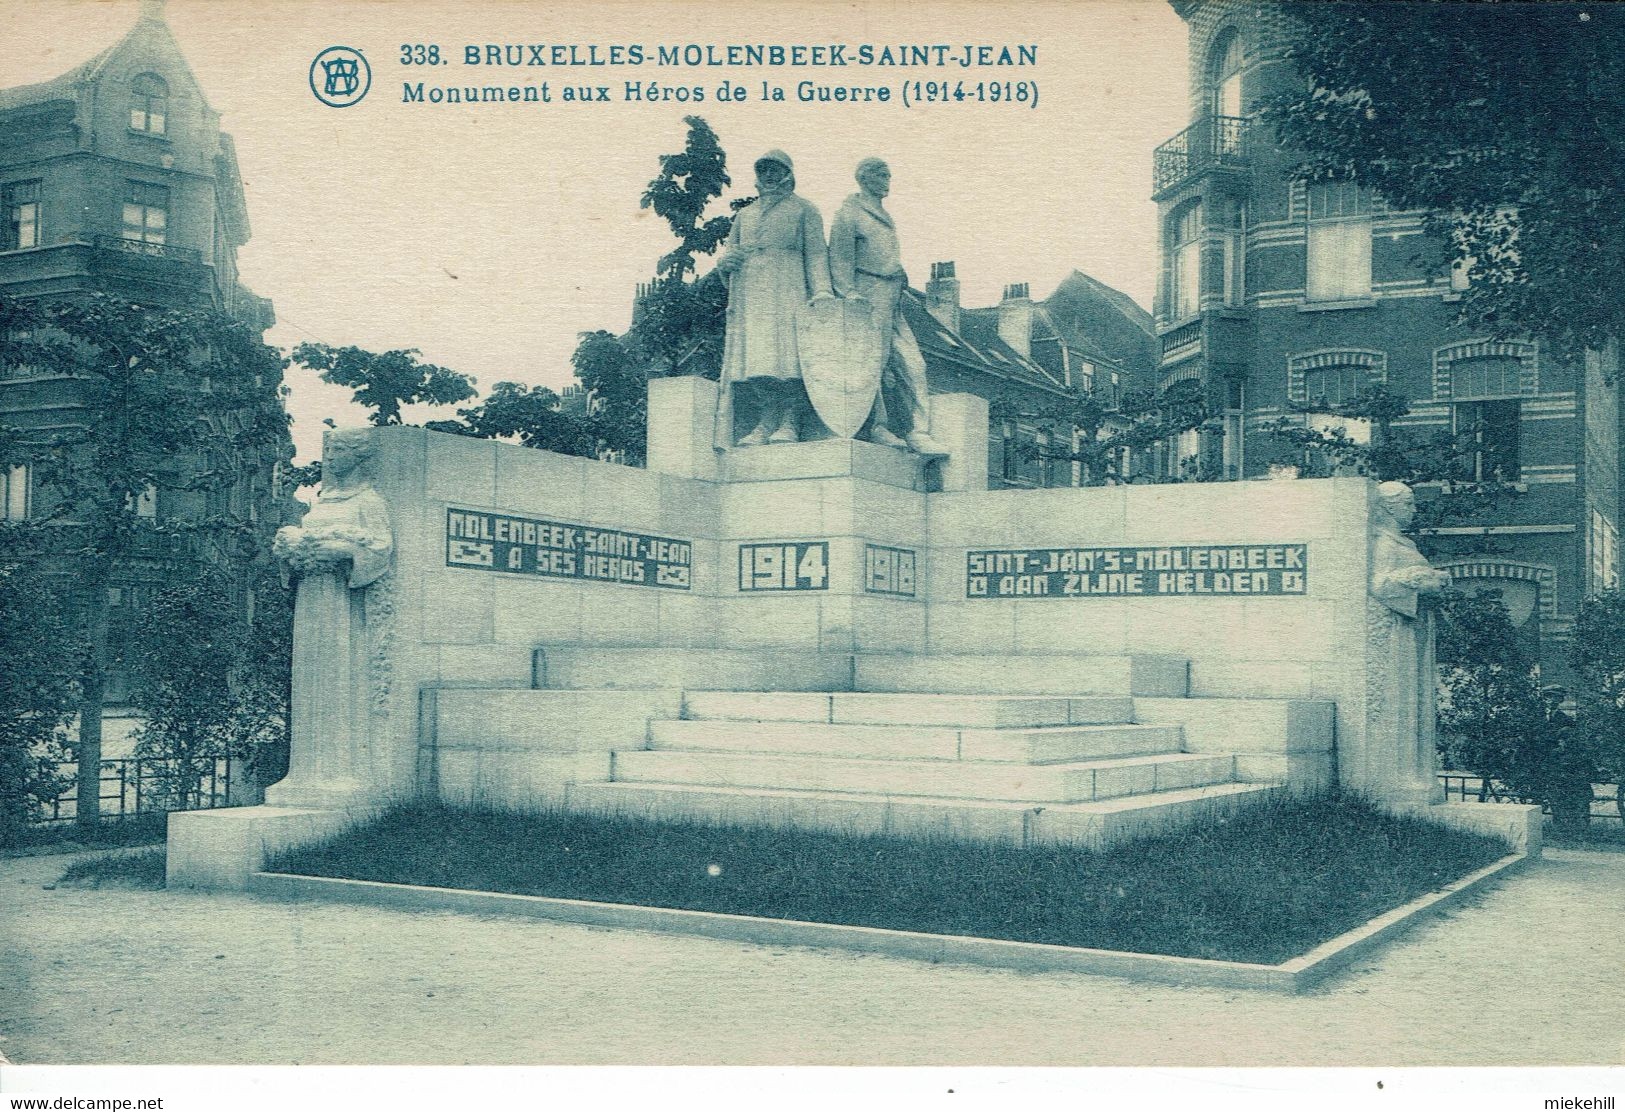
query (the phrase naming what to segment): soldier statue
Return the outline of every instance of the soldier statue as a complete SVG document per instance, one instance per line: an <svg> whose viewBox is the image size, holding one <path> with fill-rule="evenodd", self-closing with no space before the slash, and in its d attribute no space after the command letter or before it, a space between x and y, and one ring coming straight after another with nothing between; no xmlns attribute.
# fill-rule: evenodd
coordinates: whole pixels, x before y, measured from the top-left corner
<svg viewBox="0 0 1625 1112"><path fill-rule="evenodd" d="M867 438L876 443L907 448L927 457L947 454L929 436L930 416L926 366L913 332L902 312L900 300L907 283L894 221L883 203L890 190L891 173L885 161L870 156L858 164L855 177L861 189L847 198L832 221L829 251L833 287L842 298L866 298L882 341L882 378L868 422ZM896 412L888 409L887 394L895 400Z"/></svg>

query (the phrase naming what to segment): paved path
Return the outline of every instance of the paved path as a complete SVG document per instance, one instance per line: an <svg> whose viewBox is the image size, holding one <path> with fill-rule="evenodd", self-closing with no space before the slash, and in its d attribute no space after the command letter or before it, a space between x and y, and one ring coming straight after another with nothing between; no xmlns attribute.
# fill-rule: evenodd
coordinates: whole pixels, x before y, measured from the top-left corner
<svg viewBox="0 0 1625 1112"><path fill-rule="evenodd" d="M1255 991L1167 987L1091 976L1026 974L797 948L776 948L493 917L263 901L247 895L41 888L66 867L63 857L0 861L0 1049L17 1063L289 1063L1071 1065L1206 1066L1620 1064L1625 1051L1625 855L1561 850L1446 918L1429 922L1315 993L1296 998Z"/></svg>

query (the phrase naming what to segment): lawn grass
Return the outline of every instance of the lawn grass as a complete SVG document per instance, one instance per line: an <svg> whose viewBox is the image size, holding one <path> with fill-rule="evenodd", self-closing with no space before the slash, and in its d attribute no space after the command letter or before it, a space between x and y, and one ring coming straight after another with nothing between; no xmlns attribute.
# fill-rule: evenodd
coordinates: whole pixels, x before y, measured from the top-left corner
<svg viewBox="0 0 1625 1112"><path fill-rule="evenodd" d="M132 853L112 854L86 858L73 862L63 874L58 884L87 887L115 886L147 889L161 889L165 887L166 849L160 846L155 848Z"/></svg>
<svg viewBox="0 0 1625 1112"><path fill-rule="evenodd" d="M927 839L736 827L559 812L520 814L417 803L395 807L367 826L273 860L267 870L297 874L556 897L1247 962L1278 963L1506 855L1503 842L1385 813L1356 797L1334 795L1266 799L1242 815L1095 852L1068 847L1021 848Z"/></svg>

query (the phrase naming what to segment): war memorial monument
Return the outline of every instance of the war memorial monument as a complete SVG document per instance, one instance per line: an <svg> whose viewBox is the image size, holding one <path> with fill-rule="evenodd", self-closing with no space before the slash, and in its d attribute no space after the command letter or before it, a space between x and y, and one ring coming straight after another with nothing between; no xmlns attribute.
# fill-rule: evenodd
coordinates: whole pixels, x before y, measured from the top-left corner
<svg viewBox="0 0 1625 1112"><path fill-rule="evenodd" d="M170 884L242 888L271 852L325 835L402 798L708 818L752 825L939 834L1024 845L1064 842L1094 847L1243 809L1264 794L1342 784L1399 809L1503 837L1515 850L1539 852L1539 808L1441 803L1435 767L1431 594L1448 584L1404 535L1414 505L1408 488L1359 478L988 491L986 400L966 394L928 395L918 347L896 305L906 283L880 159L858 166L859 188L829 223L796 192L792 159L775 150L756 162L759 199L740 214L719 264L731 287L721 382L671 377L650 382L646 469L399 426L330 433L321 498L301 526L282 530L276 550L297 584L291 771L259 807L171 815L168 863Z"/></svg>

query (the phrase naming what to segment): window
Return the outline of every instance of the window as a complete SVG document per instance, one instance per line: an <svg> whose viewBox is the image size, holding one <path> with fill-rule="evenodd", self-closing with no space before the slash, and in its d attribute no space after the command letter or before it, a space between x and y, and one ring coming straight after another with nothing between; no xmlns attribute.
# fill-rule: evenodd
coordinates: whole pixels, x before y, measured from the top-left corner
<svg viewBox="0 0 1625 1112"><path fill-rule="evenodd" d="M132 81L129 125L132 130L153 135L166 135L168 85L157 75L146 73L138 76Z"/></svg>
<svg viewBox="0 0 1625 1112"><path fill-rule="evenodd" d="M1245 250L1246 212L1244 204L1236 203L1231 210L1223 241L1224 260L1223 299L1226 307L1240 307L1245 301Z"/></svg>
<svg viewBox="0 0 1625 1112"><path fill-rule="evenodd" d="M1455 403L1452 408L1454 430L1464 453L1459 477L1465 481L1480 482L1498 480L1505 482L1517 481L1520 474L1520 402L1514 398Z"/></svg>
<svg viewBox="0 0 1625 1112"><path fill-rule="evenodd" d="M1309 369L1304 372L1304 396L1309 404L1333 407L1347 405L1356 399L1365 383L1365 368L1358 366L1330 366Z"/></svg>
<svg viewBox="0 0 1625 1112"><path fill-rule="evenodd" d="M169 189L137 181L129 181L122 213L124 239L163 245L167 240L167 220L169 205Z"/></svg>
<svg viewBox="0 0 1625 1112"><path fill-rule="evenodd" d="M1212 106L1213 114L1218 116L1241 117L1243 113L1241 78L1243 55L1240 36L1233 29L1217 42L1213 54L1212 81L1213 97Z"/></svg>
<svg viewBox="0 0 1625 1112"><path fill-rule="evenodd" d="M3 222L0 226L0 250L19 250L38 246L40 241L40 201L41 181L35 180L7 184L0 191L0 207L3 211Z"/></svg>
<svg viewBox="0 0 1625 1112"><path fill-rule="evenodd" d="M133 510L138 517L149 520L156 520L158 508L158 490L154 484L148 483L133 499Z"/></svg>
<svg viewBox="0 0 1625 1112"><path fill-rule="evenodd" d="M1036 469L1036 480L1040 486L1046 487L1059 485L1057 478L1060 462L1053 457L1050 434L1044 430L1036 432L1034 444Z"/></svg>
<svg viewBox="0 0 1625 1112"><path fill-rule="evenodd" d="M1306 298L1311 301L1363 300L1371 297L1371 205L1369 192L1347 182L1312 184L1307 191L1308 212Z"/></svg>
<svg viewBox="0 0 1625 1112"><path fill-rule="evenodd" d="M1196 473L1200 463L1201 435L1198 429L1193 428L1181 432L1167 439L1164 443L1164 475L1169 478L1183 478Z"/></svg>
<svg viewBox="0 0 1625 1112"><path fill-rule="evenodd" d="M1618 553L1618 532L1613 523L1599 511L1593 509L1590 514L1590 593L1616 588L1619 584Z"/></svg>
<svg viewBox="0 0 1625 1112"><path fill-rule="evenodd" d="M1182 320L1195 315L1200 307L1201 267L1202 208L1200 202L1194 202L1176 212L1169 223L1169 317L1174 320Z"/></svg>
<svg viewBox="0 0 1625 1112"><path fill-rule="evenodd" d="M3 497L3 521L25 521L31 516L31 470L28 464L18 464L0 472L0 493Z"/></svg>
<svg viewBox="0 0 1625 1112"><path fill-rule="evenodd" d="M1471 286L1471 269L1476 263L1476 258L1472 256L1452 260L1451 264L1449 286L1451 291L1456 293L1465 292Z"/></svg>
<svg viewBox="0 0 1625 1112"><path fill-rule="evenodd" d="M1522 360L1513 356L1486 356L1455 359L1451 364L1451 389L1455 400L1518 397L1521 393Z"/></svg>
<svg viewBox="0 0 1625 1112"><path fill-rule="evenodd" d="M37 367L25 361L24 356L16 350L11 350L0 363L0 379L21 379L34 377L40 373ZM36 333L30 329L14 329L0 335L0 339L7 345L28 345L36 342Z"/></svg>

